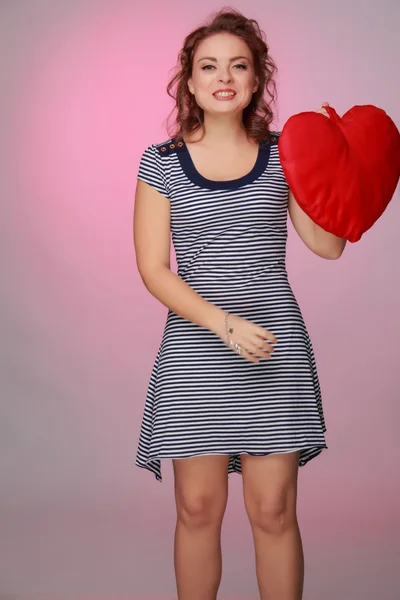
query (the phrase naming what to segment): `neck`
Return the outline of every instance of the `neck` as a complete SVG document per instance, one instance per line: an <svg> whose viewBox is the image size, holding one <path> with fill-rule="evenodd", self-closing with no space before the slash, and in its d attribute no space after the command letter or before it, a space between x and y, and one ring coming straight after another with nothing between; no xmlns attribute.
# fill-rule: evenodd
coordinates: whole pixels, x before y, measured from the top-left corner
<svg viewBox="0 0 400 600"><path fill-rule="evenodd" d="M204 134L203 141L207 143L218 144L231 144L246 140L248 139L247 133L242 121L242 115L216 115L208 113L205 113L203 127Z"/></svg>

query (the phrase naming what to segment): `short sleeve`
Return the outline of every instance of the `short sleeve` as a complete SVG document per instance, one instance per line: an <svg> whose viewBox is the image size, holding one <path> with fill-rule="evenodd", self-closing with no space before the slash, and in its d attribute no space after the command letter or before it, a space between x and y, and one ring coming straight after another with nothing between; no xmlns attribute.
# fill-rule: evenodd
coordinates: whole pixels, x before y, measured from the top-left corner
<svg viewBox="0 0 400 600"><path fill-rule="evenodd" d="M147 148L142 155L139 166L138 173L138 178L150 185L165 197L169 198L169 195L165 171L163 168L162 159L155 144Z"/></svg>

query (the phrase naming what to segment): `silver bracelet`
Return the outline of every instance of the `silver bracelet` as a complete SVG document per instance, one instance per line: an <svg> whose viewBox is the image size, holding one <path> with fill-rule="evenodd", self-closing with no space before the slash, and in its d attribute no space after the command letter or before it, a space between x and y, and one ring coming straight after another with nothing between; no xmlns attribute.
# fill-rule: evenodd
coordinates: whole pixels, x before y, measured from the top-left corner
<svg viewBox="0 0 400 600"><path fill-rule="evenodd" d="M239 344L235 343L230 339L229 334L233 333L233 328L228 328L228 317L230 313L227 310L225 313L225 324L226 338L226 342L229 347L232 347L236 353L241 354L242 354L242 348Z"/></svg>
<svg viewBox="0 0 400 600"><path fill-rule="evenodd" d="M226 339L226 343L229 344L229 340L228 325L228 319L229 313L227 310L225 313L225 327Z"/></svg>
<svg viewBox="0 0 400 600"><path fill-rule="evenodd" d="M234 332L232 328L228 328L228 321L229 311L226 311L225 314L225 323L226 341L229 346L230 342L229 333L230 333Z"/></svg>

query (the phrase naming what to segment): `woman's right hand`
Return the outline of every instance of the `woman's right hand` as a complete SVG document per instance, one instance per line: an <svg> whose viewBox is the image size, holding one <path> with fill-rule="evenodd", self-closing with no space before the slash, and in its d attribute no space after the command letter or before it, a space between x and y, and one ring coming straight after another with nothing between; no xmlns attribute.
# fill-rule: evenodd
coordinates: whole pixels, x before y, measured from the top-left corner
<svg viewBox="0 0 400 600"><path fill-rule="evenodd" d="M233 331L229 335L229 340L241 346L241 356L252 362L257 363L263 358L268 359L272 354L275 348L270 344L276 344L277 340L274 334L268 330L258 325L251 321L234 314L229 313L228 318L228 332L231 328ZM216 333L227 345L227 340L225 324L225 317L222 325ZM234 347L229 346L233 352L238 353Z"/></svg>

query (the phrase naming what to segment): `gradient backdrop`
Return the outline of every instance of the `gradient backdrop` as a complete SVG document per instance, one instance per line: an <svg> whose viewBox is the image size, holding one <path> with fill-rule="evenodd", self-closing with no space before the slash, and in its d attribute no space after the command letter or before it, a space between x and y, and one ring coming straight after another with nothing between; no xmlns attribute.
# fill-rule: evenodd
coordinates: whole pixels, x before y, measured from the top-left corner
<svg viewBox="0 0 400 600"><path fill-rule="evenodd" d="M0 598L59 599L171 599L175 597L172 553L175 513L171 460L163 463L164 483L133 465L147 385L168 310L146 291L136 270L132 236L133 199L139 158L146 145L166 139L164 121L172 105L164 91L184 36L223 4L209 0L94 1L80 0L0 0L0 99L1 273ZM306 559L305 600L395 600L400 598L400 485L399 478L400 200L399 189L384 215L359 243L349 245L340 261L326 261L310 253L289 226L288 273L313 340L322 386L329 449L299 472L299 513ZM400 126L400 3L396 0L277 1L243 0L230 5L259 20L279 68L279 107L274 127L281 128L290 115L305 110L317 110L326 99L341 115L355 104L380 105ZM220 599L257 599L252 538L243 505L240 475L230 476L230 497L223 530L224 565ZM378 130L370 144L380 144Z"/></svg>

